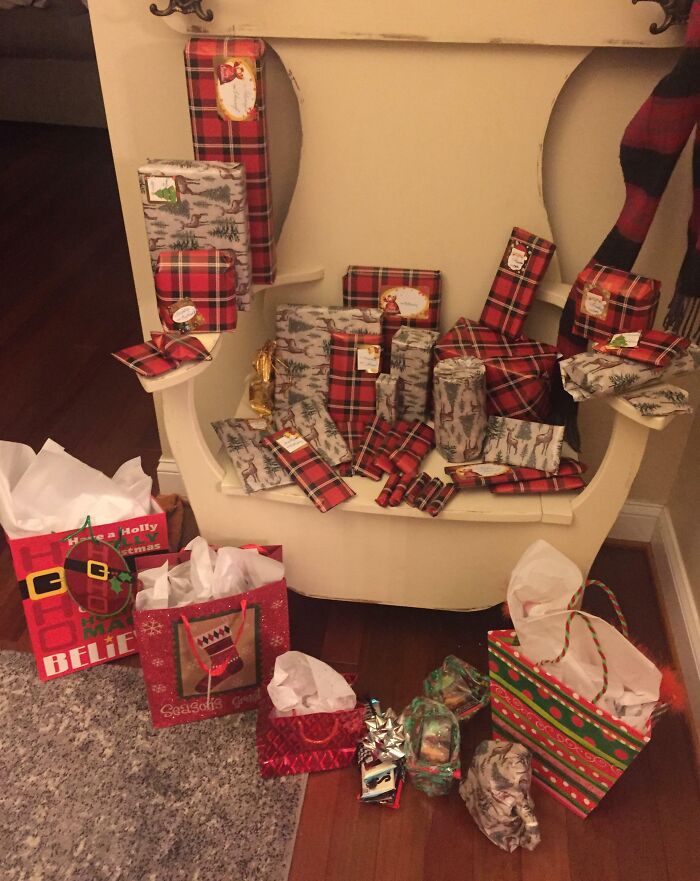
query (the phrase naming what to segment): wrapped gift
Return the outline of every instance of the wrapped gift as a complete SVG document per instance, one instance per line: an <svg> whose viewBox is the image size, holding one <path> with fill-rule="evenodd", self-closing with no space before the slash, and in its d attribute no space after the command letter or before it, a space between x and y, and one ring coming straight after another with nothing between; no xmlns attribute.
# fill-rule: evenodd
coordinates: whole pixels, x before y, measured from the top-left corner
<svg viewBox="0 0 700 881"><path fill-rule="evenodd" d="M261 442L271 431L271 425L267 419L259 417L250 419L242 418L233 418L216 421L212 425L233 463L244 491L250 493L291 484L292 480L271 452Z"/></svg>
<svg viewBox="0 0 700 881"><path fill-rule="evenodd" d="M391 425L380 417L375 416L374 420L366 426L361 443L354 460L354 473L375 480L380 480L383 472L375 463L375 458L379 449L391 431Z"/></svg>
<svg viewBox="0 0 700 881"><path fill-rule="evenodd" d="M660 297L660 282L618 269L593 262L580 273L572 289L575 315L573 329L575 334L589 340L609 341L611 335L620 332L638 331L642 332L650 330L653 326Z"/></svg>
<svg viewBox="0 0 700 881"><path fill-rule="evenodd" d="M398 378L389 374L381 374L377 377L376 384L376 414L388 422L392 424L396 422L398 418Z"/></svg>
<svg viewBox="0 0 700 881"><path fill-rule="evenodd" d="M394 466L389 457L395 451L401 446L411 430L417 423L417 421L398 420L391 424L381 443L376 452L373 465L383 473L392 473L394 470Z"/></svg>
<svg viewBox="0 0 700 881"><path fill-rule="evenodd" d="M195 337L164 333L151 333L151 340L111 353L115 358L141 375L147 377L156 377L172 371L187 363L193 363L211 359L211 355L202 342Z"/></svg>
<svg viewBox="0 0 700 881"><path fill-rule="evenodd" d="M461 720L470 718L489 702L489 688L488 677L483 675L469 664L453 655L447 655L441 667L431 672L424 682L424 692L429 697L444 704Z"/></svg>
<svg viewBox="0 0 700 881"><path fill-rule="evenodd" d="M460 777L460 737L459 722L455 716L445 705L425 697L417 697L404 711L406 766L409 778L415 787L430 796L445 795L450 791L454 779Z"/></svg>
<svg viewBox="0 0 700 881"><path fill-rule="evenodd" d="M208 162L184 160L152 160L139 168L139 181L146 229L153 267L155 271L158 254L162 251L213 249L233 251L237 308L242 311L250 310L252 281L251 274L250 237L245 169L236 162Z"/></svg>
<svg viewBox="0 0 700 881"><path fill-rule="evenodd" d="M298 433L308 441L330 465L334 466L351 461L351 453L344 439L323 403L316 399L305 399L284 410L275 412L275 425L278 430L283 429L290 430Z"/></svg>
<svg viewBox="0 0 700 881"><path fill-rule="evenodd" d="M557 475L552 475L532 480L524 481L518 480L502 484L497 484L490 487L490 491L495 494L531 494L554 493L568 491L577 491L586 487L583 479L576 475L563 476Z"/></svg>
<svg viewBox="0 0 700 881"><path fill-rule="evenodd" d="M338 465L336 470L342 476L353 476L355 472L354 467L355 462L360 452L361 447L367 431L367 423L364 421L354 421L350 422L340 422L335 424L338 431L343 439L351 454L350 461L343 462Z"/></svg>
<svg viewBox="0 0 700 881"><path fill-rule="evenodd" d="M333 419L342 422L366 419L368 421L374 418L376 409L376 383L380 367L382 338L380 334L332 332L331 336L328 399L328 411Z"/></svg>
<svg viewBox="0 0 700 881"><path fill-rule="evenodd" d="M650 330L643 333L637 332L618 333L611 336L607 342L595 342L592 347L595 351L619 356L625 359L647 363L657 367L668 367L676 357L687 349L690 344L690 340L662 331Z"/></svg>
<svg viewBox="0 0 700 881"><path fill-rule="evenodd" d="M268 160L263 68L264 42L258 39L245 39L204 37L190 39L185 49L185 62L195 159L228 163L241 163L245 168L250 219L250 238L253 282L270 285L275 279L276 264L271 191Z"/></svg>
<svg viewBox="0 0 700 881"><path fill-rule="evenodd" d="M490 417L488 421L483 456L485 462L531 467L552 474L558 472L564 436L564 427L560 426L501 417Z"/></svg>
<svg viewBox="0 0 700 881"><path fill-rule="evenodd" d="M235 329L237 321L235 274L234 268L235 256L233 251L208 249L204 250L163 251L158 254L154 279L159 313L163 327L167 330L188 333L195 331L200 333L229 331Z"/></svg>
<svg viewBox="0 0 700 881"><path fill-rule="evenodd" d="M511 340L494 330L461 317L452 329L442 336L435 345L435 356L438 361L471 356L485 362L487 409L488 415L499 415L538 421L546 419L549 413L552 376L557 364L557 352L553 346L523 338L519 340Z"/></svg>
<svg viewBox="0 0 700 881"><path fill-rule="evenodd" d="M390 502L392 495L396 489L398 489L403 482L405 491L407 485L405 476L397 472L389 474L381 491L375 501L376 504L385 508L390 506Z"/></svg>
<svg viewBox="0 0 700 881"><path fill-rule="evenodd" d="M668 384L662 384L643 388L635 392L628 393L622 396L644 416L664 416L676 413L692 413L693 410L689 403L689 393L682 388Z"/></svg>
<svg viewBox="0 0 700 881"><path fill-rule="evenodd" d="M526 319L538 285L546 272L555 250L555 244L515 226L512 231L511 236L503 256L480 318L480 323L488 326L513 339L519 339Z"/></svg>
<svg viewBox="0 0 700 881"><path fill-rule="evenodd" d="M483 362L473 357L450 359L438 362L434 370L433 383L435 439L437 451L449 462L466 462L479 456L483 446L487 420L486 411L485 368Z"/></svg>
<svg viewBox="0 0 700 881"><path fill-rule="evenodd" d="M434 429L428 423L415 421L403 436L400 446L389 454L388 458L391 465L391 470L397 470L405 474L411 474L419 471L422 461L434 445Z"/></svg>
<svg viewBox="0 0 700 881"><path fill-rule="evenodd" d="M426 513L433 517L438 516L447 504L458 492L458 488L453 484L448 484L441 487L439 491L427 504L424 509Z"/></svg>
<svg viewBox="0 0 700 881"><path fill-rule="evenodd" d="M383 323L385 367L388 367L393 337L401 326L417 327L435 330L439 329L441 278L439 271L357 266L349 266L343 281L343 302L346 307L369 308L379 308L383 314Z"/></svg>
<svg viewBox="0 0 700 881"><path fill-rule="evenodd" d="M276 360L275 409L281 409L307 397L319 397L325 400L328 396L331 336L332 332L381 334L381 312L377 310L347 309L343 307L296 305L278 305L276 315Z"/></svg>
<svg viewBox="0 0 700 881"><path fill-rule="evenodd" d="M466 489L486 487L494 487L506 484L517 483L538 482L551 476L562 477L577 476L585 472L587 466L583 463L570 459L561 458L557 475L549 475L545 471L533 468L523 467L516 467L485 462L447 466L444 470L459 489Z"/></svg>
<svg viewBox="0 0 700 881"><path fill-rule="evenodd" d="M391 375L399 379L399 418L424 420L427 413L433 347L438 337L438 332L416 328L401 327L393 337L391 353Z"/></svg>

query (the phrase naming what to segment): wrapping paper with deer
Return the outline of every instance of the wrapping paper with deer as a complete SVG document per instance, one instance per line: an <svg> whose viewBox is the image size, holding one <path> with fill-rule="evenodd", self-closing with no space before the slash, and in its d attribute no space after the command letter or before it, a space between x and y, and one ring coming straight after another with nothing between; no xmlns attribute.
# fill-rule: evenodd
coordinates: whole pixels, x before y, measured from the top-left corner
<svg viewBox="0 0 700 881"><path fill-rule="evenodd" d="M437 451L449 462L466 462L479 457L483 446L487 422L486 410L485 367L481 361L472 357L444 360L435 365L433 381L435 416L435 438Z"/></svg>
<svg viewBox="0 0 700 881"><path fill-rule="evenodd" d="M351 453L346 443L323 403L319 400L308 398L284 410L275 412L275 423L278 430L287 429L297 432L310 443L329 464L334 466L351 460Z"/></svg>
<svg viewBox="0 0 700 881"><path fill-rule="evenodd" d="M491 416L488 421L483 456L484 461L533 468L550 473L558 472L565 427L513 419L505 417Z"/></svg>
<svg viewBox="0 0 700 881"><path fill-rule="evenodd" d="M268 422L262 417L249 419L235 418L222 420L212 424L233 463L245 492L249 493L290 484L293 482L271 452L262 445L262 440L271 430Z"/></svg>
<svg viewBox="0 0 700 881"><path fill-rule="evenodd" d="M399 419L421 420L425 419L428 407L428 397L433 347L439 335L436 331L415 328L401 327L393 337L391 355L391 374L399 379Z"/></svg>
<svg viewBox="0 0 700 881"><path fill-rule="evenodd" d="M376 415L392 424L396 422L398 418L398 378L389 374L380 374L377 378L375 389L376 393Z"/></svg>

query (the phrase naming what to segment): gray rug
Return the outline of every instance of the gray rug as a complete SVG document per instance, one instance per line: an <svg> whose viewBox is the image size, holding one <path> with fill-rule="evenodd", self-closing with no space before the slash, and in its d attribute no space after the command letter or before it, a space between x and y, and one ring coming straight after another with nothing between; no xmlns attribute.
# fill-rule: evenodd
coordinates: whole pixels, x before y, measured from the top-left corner
<svg viewBox="0 0 700 881"><path fill-rule="evenodd" d="M32 656L2 651L0 658L0 875L1 881L286 881L307 777L287 777L263 781L258 774L255 746L255 712L154 731L151 726L140 669L109 664L46 683L38 681Z"/></svg>

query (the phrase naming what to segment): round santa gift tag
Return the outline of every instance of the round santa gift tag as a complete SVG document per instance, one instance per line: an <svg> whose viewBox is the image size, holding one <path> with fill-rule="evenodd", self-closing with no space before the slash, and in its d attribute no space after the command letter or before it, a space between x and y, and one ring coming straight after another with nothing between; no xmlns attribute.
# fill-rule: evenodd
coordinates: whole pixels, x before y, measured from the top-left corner
<svg viewBox="0 0 700 881"><path fill-rule="evenodd" d="M99 617L113 617L122 612L131 600L133 576L123 556L109 543L90 537L79 542L71 548L66 556L64 563L66 586L71 596L80 607Z"/></svg>

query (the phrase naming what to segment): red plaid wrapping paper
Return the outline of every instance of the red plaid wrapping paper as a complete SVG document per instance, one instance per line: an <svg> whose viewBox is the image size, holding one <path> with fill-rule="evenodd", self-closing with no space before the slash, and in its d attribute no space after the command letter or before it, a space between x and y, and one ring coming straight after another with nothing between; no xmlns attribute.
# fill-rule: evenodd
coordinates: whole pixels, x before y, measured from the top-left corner
<svg viewBox="0 0 700 881"><path fill-rule="evenodd" d="M439 339L435 347L436 360L472 356L484 361L487 396L487 413L534 421L546 421L550 407L550 393L553 375L557 367L557 351L553 346L523 338L519 340L509 340L495 330L460 317L452 329Z"/></svg>
<svg viewBox="0 0 700 881"><path fill-rule="evenodd" d="M164 329L185 332L221 332L235 329L237 321L235 259L234 251L206 249L202 250L162 251L158 256L154 279L159 313Z"/></svg>
<svg viewBox="0 0 700 881"><path fill-rule="evenodd" d="M394 468L405 474L413 473L419 470L421 462L434 445L434 429L425 422L418 422L408 432L399 448L390 454L389 458Z"/></svg>
<svg viewBox="0 0 700 881"><path fill-rule="evenodd" d="M538 469L521 466L502 466L502 472L488 476L481 475L473 471L475 465L492 463L479 463L445 466L445 472L459 489L465 489L498 486L503 484L522 483L541 480L552 476L560 478L579 475L585 472L587 467L584 463L569 459L561 459L558 470L556 475L549 475L544 471Z"/></svg>
<svg viewBox="0 0 700 881"><path fill-rule="evenodd" d="M418 510L425 511L428 504L438 496L442 488L444 488L444 484L440 478L431 476L420 492L414 499L414 505Z"/></svg>
<svg viewBox="0 0 700 881"><path fill-rule="evenodd" d="M399 448L407 434L418 422L414 421L400 420L391 425L390 429L378 449L373 463L375 467L384 473L393 473L394 467L389 458L390 454Z"/></svg>
<svg viewBox="0 0 700 881"><path fill-rule="evenodd" d="M346 422L364 419L369 420L374 419L376 407L376 383L379 372L379 360L381 356L382 335L338 332L331 332L330 362L327 409L334 421ZM362 369L362 353L375 352L377 361L377 371Z"/></svg>
<svg viewBox="0 0 700 881"><path fill-rule="evenodd" d="M184 337L175 334L161 333L152 333L152 341L125 348L112 353L113 357L143 376L150 377L160 376L178 368L184 363L211 360L211 356L205 346L196 337Z"/></svg>
<svg viewBox="0 0 700 881"><path fill-rule="evenodd" d="M490 486L490 492L498 494L527 494L548 493L583 489L585 483L580 476L559 476L555 475L527 481L517 481Z"/></svg>
<svg viewBox="0 0 700 881"><path fill-rule="evenodd" d="M429 501L425 508L426 513L433 517L438 516L453 497L458 491L458 487L453 484L448 484L442 486L438 493Z"/></svg>
<svg viewBox="0 0 700 881"><path fill-rule="evenodd" d="M378 450L391 429L391 425L380 417L375 417L373 421L367 426L357 455L354 461L354 473L375 480L380 480L383 475L382 471L373 463Z"/></svg>
<svg viewBox="0 0 700 881"><path fill-rule="evenodd" d="M397 507L403 502L406 496L416 482L420 481L422 475L408 474L402 474L396 471L396 475L400 478L391 493L389 500L389 507Z"/></svg>
<svg viewBox="0 0 700 881"><path fill-rule="evenodd" d="M416 507L426 488L432 478L428 473L423 472L414 477L407 490L404 496L404 500L412 507Z"/></svg>
<svg viewBox="0 0 700 881"><path fill-rule="evenodd" d="M575 315L573 329L575 334L590 340L608 341L612 333L624 331L646 331L652 329L660 297L660 282L593 262L580 273L572 289Z"/></svg>
<svg viewBox="0 0 700 881"><path fill-rule="evenodd" d="M268 163L263 68L264 42L258 39L208 38L191 38L185 49L185 62L195 158L209 161L240 162L246 168L253 282L263 284L275 282L275 247L272 217L272 201Z"/></svg>
<svg viewBox="0 0 700 881"><path fill-rule="evenodd" d="M281 430L270 435L261 442L270 449L285 470L320 511L324 513L356 494L341 478L301 436L289 431ZM301 441L295 449L287 450L280 441L295 440Z"/></svg>
<svg viewBox="0 0 700 881"><path fill-rule="evenodd" d="M342 463L335 467L339 475L346 477L350 477L354 475L354 462L359 452L362 441L365 435L368 423L363 420L348 422L337 422L336 426L351 453L351 461Z"/></svg>
<svg viewBox="0 0 700 881"><path fill-rule="evenodd" d="M405 476L397 472L388 475L384 485L378 496L375 500L376 504L382 507L389 507L391 498L394 491L404 483L404 493L406 485L405 480Z"/></svg>
<svg viewBox="0 0 700 881"><path fill-rule="evenodd" d="M555 244L515 226L512 231L511 236L503 256L480 318L480 322L514 339L519 339L537 288L549 265L555 250Z"/></svg>
<svg viewBox="0 0 700 881"><path fill-rule="evenodd" d="M388 373L392 338L402 325L438 330L439 326L441 291L440 271L361 266L349 266L343 281L343 302L345 306L363 308L380 308L383 313L384 357L383 371Z"/></svg>
<svg viewBox="0 0 700 881"><path fill-rule="evenodd" d="M662 331L650 330L641 334L637 345L630 347L617 347L611 344L616 337L613 335L607 343L601 342L595 342L592 348L597 351L608 354L613 354L626 359L650 364L660 367L668 366L675 357L686 350L690 344L690 340Z"/></svg>

